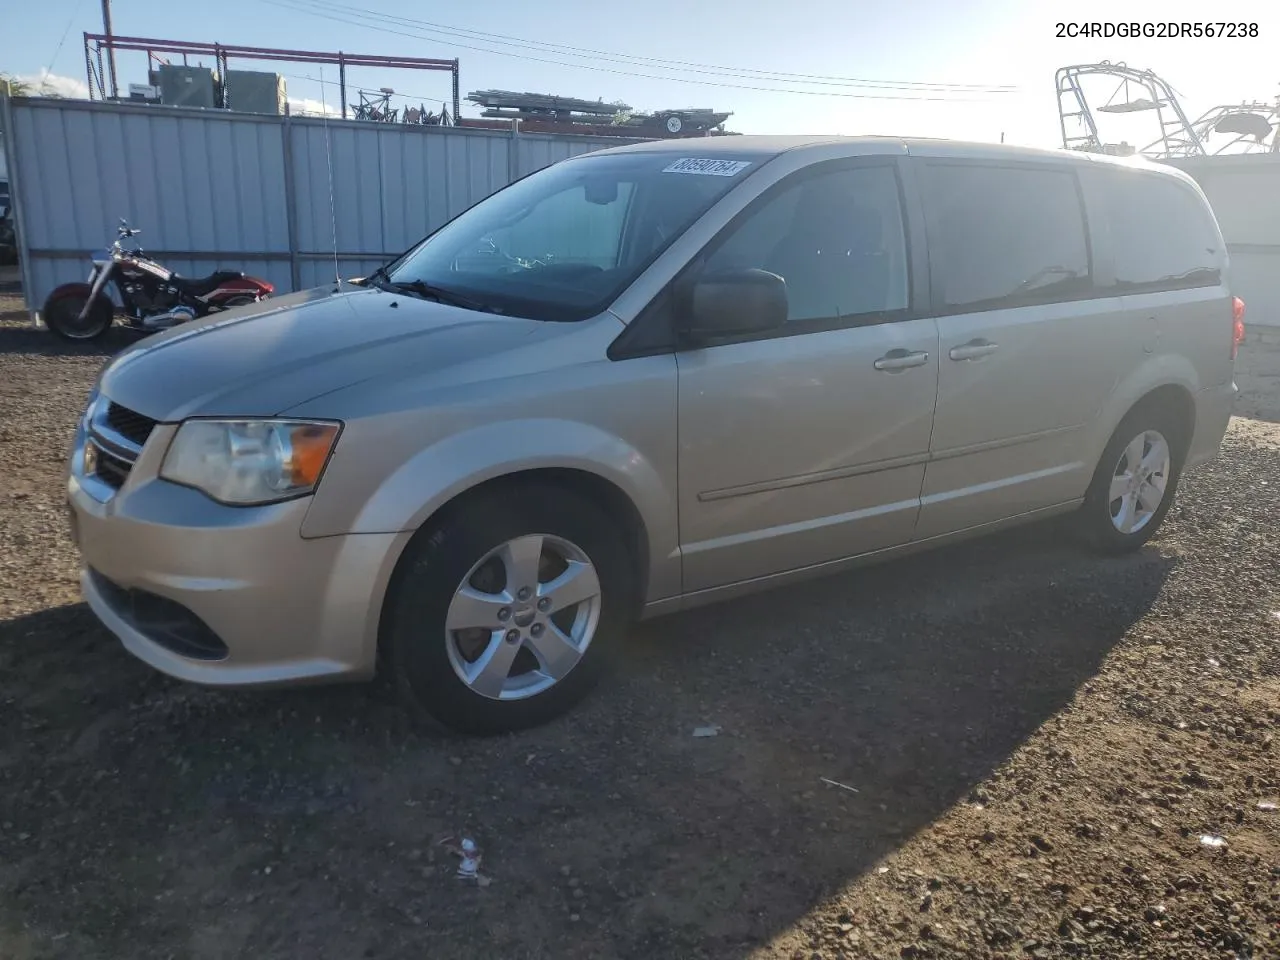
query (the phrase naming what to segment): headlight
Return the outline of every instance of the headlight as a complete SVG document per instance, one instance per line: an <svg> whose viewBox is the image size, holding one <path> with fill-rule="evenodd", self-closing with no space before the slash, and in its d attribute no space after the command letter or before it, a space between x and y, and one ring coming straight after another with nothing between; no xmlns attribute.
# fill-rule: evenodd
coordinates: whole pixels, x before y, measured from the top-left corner
<svg viewBox="0 0 1280 960"><path fill-rule="evenodd" d="M285 420L195 420L183 422L167 451L159 474L164 479L198 489L217 501L234 505L266 504L310 493L318 482L338 436L340 425L332 422Z"/></svg>

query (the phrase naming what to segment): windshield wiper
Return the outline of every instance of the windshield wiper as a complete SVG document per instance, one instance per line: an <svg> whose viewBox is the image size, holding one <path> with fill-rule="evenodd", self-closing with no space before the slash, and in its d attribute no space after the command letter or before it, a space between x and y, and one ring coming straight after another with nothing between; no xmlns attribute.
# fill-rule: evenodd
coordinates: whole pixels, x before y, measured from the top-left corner
<svg viewBox="0 0 1280 960"><path fill-rule="evenodd" d="M447 289L429 284L419 279L408 281L390 282L389 286L398 291L414 294L422 298L481 312L496 312L492 307Z"/></svg>

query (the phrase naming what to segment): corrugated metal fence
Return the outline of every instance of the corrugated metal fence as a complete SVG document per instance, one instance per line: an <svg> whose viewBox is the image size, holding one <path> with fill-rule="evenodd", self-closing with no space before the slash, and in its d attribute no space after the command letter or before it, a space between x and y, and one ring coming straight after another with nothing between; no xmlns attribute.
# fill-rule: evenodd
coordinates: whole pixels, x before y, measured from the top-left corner
<svg viewBox="0 0 1280 960"><path fill-rule="evenodd" d="M1209 199L1227 242L1233 288L1246 304L1246 324L1248 328L1264 327L1280 329L1280 154L1256 154L1187 159L1170 162L1195 178Z"/></svg>
<svg viewBox="0 0 1280 960"><path fill-rule="evenodd" d="M350 277L373 270L464 210L512 181L563 158L635 140L560 136L443 127L407 126L64 100L14 98L0 101L19 229L26 299L33 311L57 284L87 276L89 251L109 246L121 216L143 231L139 239L147 252L183 275L199 276L217 269L240 269L269 280L281 291L313 286L333 276L335 237L340 271Z"/></svg>
<svg viewBox="0 0 1280 960"><path fill-rule="evenodd" d="M110 243L120 216L142 229L143 247L171 268L192 277L220 269L240 269L268 279L282 291L315 285L333 276L335 235L340 272L351 277L367 272L507 183L569 156L632 141L456 128L416 127L67 100L0 98L0 120L17 215L27 302L35 309L55 285L87 275L87 253ZM1280 156L1254 155L1173 161L1200 182L1216 212L1228 244L1236 288L1248 306L1248 325L1280 326Z"/></svg>

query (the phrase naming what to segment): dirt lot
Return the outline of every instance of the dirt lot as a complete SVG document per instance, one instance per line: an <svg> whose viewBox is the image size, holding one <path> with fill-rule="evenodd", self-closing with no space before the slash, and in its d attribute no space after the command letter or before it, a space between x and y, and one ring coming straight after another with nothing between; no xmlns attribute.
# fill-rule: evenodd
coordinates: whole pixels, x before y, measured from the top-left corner
<svg viewBox="0 0 1280 960"><path fill-rule="evenodd" d="M65 535L59 486L68 434L104 353L62 349L9 319L0 332L0 958L348 958L1273 957L1280 956L1280 813L1265 807L1280 800L1280 348L1248 344L1241 362L1242 405L1219 460L1189 475L1160 540L1136 557L1100 562L1072 547L1058 524L657 622L637 630L621 668L585 707L550 728L490 741L458 741L407 731L379 686L242 694L206 691L167 680L127 656L78 601L75 555ZM485 888L454 879L457 860L435 842L463 830L483 847ZM719 737L691 737L700 724L720 724Z"/></svg>

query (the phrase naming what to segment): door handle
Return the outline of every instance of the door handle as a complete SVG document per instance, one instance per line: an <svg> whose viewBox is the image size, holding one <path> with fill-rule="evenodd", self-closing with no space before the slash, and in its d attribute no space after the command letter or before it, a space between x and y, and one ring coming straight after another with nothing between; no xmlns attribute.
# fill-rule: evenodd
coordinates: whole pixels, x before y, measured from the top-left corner
<svg viewBox="0 0 1280 960"><path fill-rule="evenodd" d="M929 361L929 353L922 351L911 352L897 347L874 362L875 370L890 372L895 372L924 365Z"/></svg>
<svg viewBox="0 0 1280 960"><path fill-rule="evenodd" d="M949 357L954 361L969 361L981 359L999 350L999 345L983 339L978 339L953 348L949 352Z"/></svg>

